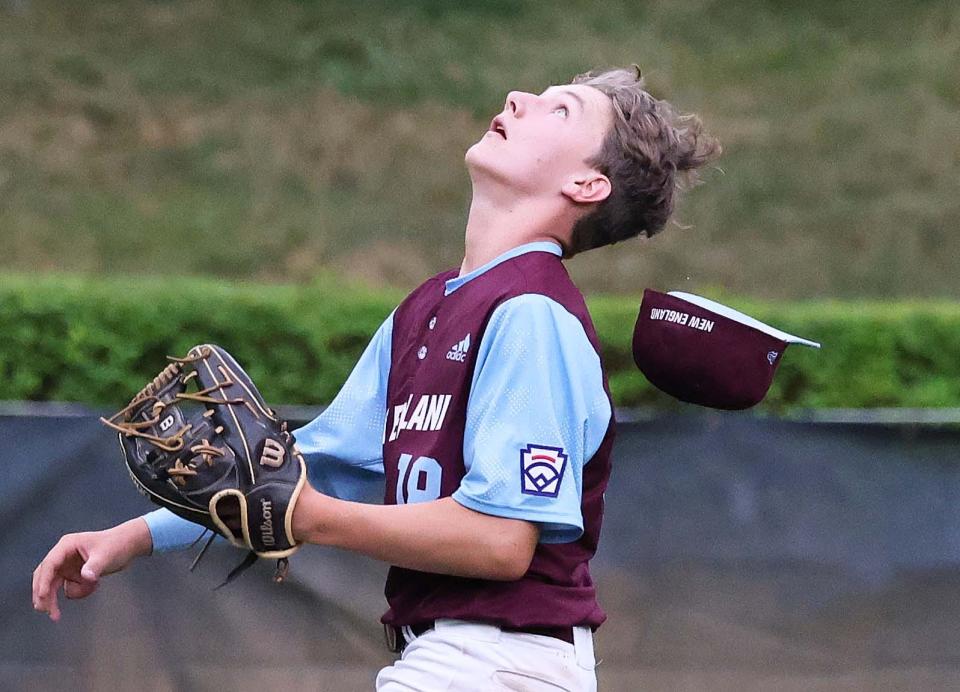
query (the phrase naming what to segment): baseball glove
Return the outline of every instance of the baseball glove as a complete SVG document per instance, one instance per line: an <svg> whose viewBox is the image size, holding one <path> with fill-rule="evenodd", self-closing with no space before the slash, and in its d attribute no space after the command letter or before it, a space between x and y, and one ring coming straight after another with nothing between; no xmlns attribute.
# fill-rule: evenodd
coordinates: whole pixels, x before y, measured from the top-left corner
<svg viewBox="0 0 960 692"><path fill-rule="evenodd" d="M284 423L268 408L252 381L231 355L217 345L207 344L192 347L185 358L169 358L172 362L125 407L103 423L117 431L126 465L136 487L156 504L225 537L233 544L251 551L245 560L227 577L225 584L260 557L278 559L276 581L283 581L287 567L287 557L299 548L292 535L292 513L306 478L305 463ZM186 391L192 379L195 391Z"/></svg>

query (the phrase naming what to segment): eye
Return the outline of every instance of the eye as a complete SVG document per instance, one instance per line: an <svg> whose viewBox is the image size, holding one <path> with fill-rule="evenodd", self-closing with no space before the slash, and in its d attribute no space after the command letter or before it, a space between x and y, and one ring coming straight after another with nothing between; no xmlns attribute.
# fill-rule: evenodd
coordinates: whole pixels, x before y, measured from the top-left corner
<svg viewBox="0 0 960 692"><path fill-rule="evenodd" d="M565 106L557 106L553 111L553 113L560 113L565 120L569 114L569 109Z"/></svg>

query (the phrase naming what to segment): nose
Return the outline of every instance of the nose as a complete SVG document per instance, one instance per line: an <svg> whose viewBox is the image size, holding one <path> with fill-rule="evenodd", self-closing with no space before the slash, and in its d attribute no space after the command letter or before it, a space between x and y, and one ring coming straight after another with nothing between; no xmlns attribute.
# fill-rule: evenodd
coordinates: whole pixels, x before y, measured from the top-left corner
<svg viewBox="0 0 960 692"><path fill-rule="evenodd" d="M526 92L512 91L508 93L506 101L506 109L515 117L521 117L528 107L530 99L534 96Z"/></svg>

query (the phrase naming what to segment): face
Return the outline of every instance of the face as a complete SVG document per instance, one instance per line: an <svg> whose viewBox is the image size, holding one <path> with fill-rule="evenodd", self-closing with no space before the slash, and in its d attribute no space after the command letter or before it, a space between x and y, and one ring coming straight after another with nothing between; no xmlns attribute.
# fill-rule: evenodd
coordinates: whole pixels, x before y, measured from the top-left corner
<svg viewBox="0 0 960 692"><path fill-rule="evenodd" d="M467 151L465 159L474 182L479 177L497 179L523 195L559 195L564 186L593 170L585 161L597 154L612 123L612 108L609 98L597 89L584 85L552 86L539 95L515 91L508 94L503 112L494 118L484 136Z"/></svg>

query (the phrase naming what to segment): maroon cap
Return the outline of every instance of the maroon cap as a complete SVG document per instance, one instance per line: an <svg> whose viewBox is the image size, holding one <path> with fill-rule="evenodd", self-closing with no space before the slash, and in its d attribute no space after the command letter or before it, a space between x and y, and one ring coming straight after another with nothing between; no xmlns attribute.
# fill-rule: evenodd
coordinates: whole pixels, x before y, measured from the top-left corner
<svg viewBox="0 0 960 692"><path fill-rule="evenodd" d="M748 408L760 402L768 391L784 351L791 342L820 349L820 344L788 334L723 305L696 295L678 292L665 294L646 288L632 339L634 359L638 367L653 385L679 400L713 408L733 410Z"/></svg>

